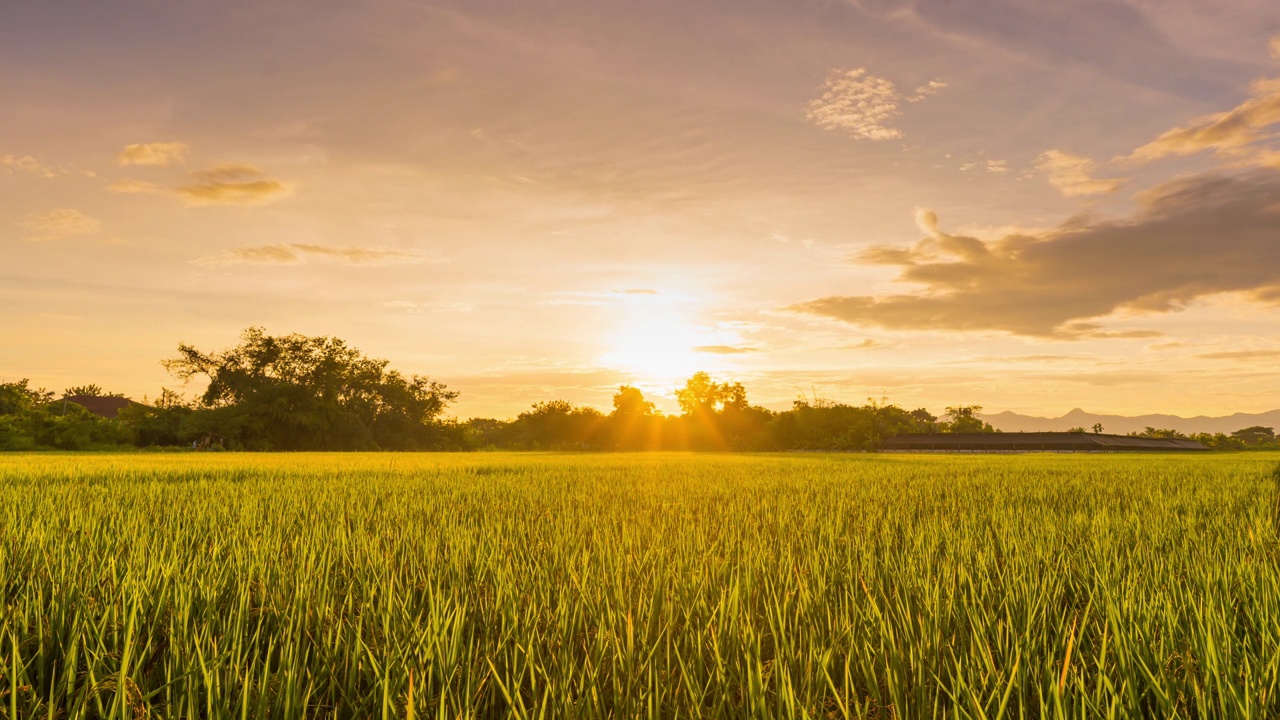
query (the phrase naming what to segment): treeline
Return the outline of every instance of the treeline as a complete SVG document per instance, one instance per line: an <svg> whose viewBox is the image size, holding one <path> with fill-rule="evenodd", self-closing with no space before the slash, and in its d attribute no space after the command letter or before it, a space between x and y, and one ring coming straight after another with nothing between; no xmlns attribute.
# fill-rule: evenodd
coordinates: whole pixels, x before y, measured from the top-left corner
<svg viewBox="0 0 1280 720"><path fill-rule="evenodd" d="M66 397L110 395L96 386L68 388L60 400L50 391L31 388L26 380L0 385L0 450L103 449L123 446L263 450L661 450L876 450L887 436L914 432L993 432L991 426L977 418L977 406L950 407L941 419L922 408L909 411L888 403L869 401L860 407L813 398L797 400L789 411L777 412L750 403L742 383L717 382L705 373L695 373L676 393L680 415L663 414L633 386L619 387L608 413L560 400L540 402L511 420L484 418L462 422L444 417L458 393L421 375L405 376L333 337L270 336L261 328L249 328L235 347L210 353L180 343L177 356L163 362L177 380L204 382L204 391L190 400L167 388L153 401L127 404L114 419L98 417Z"/></svg>
<svg viewBox="0 0 1280 720"><path fill-rule="evenodd" d="M797 399L788 411L775 411L751 404L741 382L717 382L704 372L696 373L674 392L680 408L679 415L663 414L634 386L620 386L608 412L559 400L538 402L512 420L485 418L457 421L444 415L459 393L420 375L405 376L333 337L270 336L261 328L249 328L235 347L210 353L180 343L177 356L163 362L177 380L203 382L204 392L190 399L166 388L153 401L127 402L114 419L99 417L67 397L117 397L94 385L68 388L61 397L23 381L0 384L0 450L74 450L134 447L257 450L784 450L875 451L889 437L912 433L996 432L979 417L979 406L950 406L938 417L922 407L910 411L881 400L852 405L815 398ZM1227 435L1193 435L1189 438L1218 450L1280 449L1272 428L1252 427ZM1187 438L1177 431L1147 428L1141 436Z"/></svg>
<svg viewBox="0 0 1280 720"><path fill-rule="evenodd" d="M1273 428L1258 426L1248 427L1228 434L1220 433L1199 433L1185 434L1173 429L1159 429L1148 426L1143 431L1129 433L1129 436L1155 438L1187 439L1197 442L1213 450L1280 450L1280 439L1276 435Z"/></svg>

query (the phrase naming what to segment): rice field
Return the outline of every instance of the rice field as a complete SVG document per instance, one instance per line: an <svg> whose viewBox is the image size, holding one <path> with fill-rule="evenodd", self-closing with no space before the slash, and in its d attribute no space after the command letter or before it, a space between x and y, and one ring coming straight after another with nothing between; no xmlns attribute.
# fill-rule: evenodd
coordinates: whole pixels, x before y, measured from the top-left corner
<svg viewBox="0 0 1280 720"><path fill-rule="evenodd" d="M450 454L0 455L0 718L992 718L1263 717L1280 715L1280 455L1141 456L635 455Z"/></svg>

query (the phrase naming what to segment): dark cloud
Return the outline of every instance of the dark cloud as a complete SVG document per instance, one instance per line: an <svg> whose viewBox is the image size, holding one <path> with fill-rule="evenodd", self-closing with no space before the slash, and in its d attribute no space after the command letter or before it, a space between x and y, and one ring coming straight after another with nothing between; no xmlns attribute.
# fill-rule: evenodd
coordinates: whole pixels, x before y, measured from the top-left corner
<svg viewBox="0 0 1280 720"><path fill-rule="evenodd" d="M1258 170L1241 176L1205 175L1168 183L1140 196L1143 207L1133 218L1121 221L1074 220L1046 234L1015 234L993 241L948 234L938 229L936 215L922 210L917 221L928 236L909 248L873 247L861 256L862 261L902 267L900 280L921 285L919 293L882 296L831 296L800 304L791 309L832 317L852 323L895 329L1001 331L1030 336L1139 338L1159 335L1149 330L1105 330L1091 321L1122 309L1156 312L1176 311L1199 297L1238 291L1264 303L1280 298L1280 172Z"/></svg>

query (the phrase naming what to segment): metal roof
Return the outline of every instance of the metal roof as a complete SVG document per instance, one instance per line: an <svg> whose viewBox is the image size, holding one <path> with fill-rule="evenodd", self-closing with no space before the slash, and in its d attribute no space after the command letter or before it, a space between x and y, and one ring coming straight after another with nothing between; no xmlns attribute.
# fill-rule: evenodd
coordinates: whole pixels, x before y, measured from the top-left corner
<svg viewBox="0 0 1280 720"><path fill-rule="evenodd" d="M1023 433L997 433L911 434L887 438L882 445L883 450L990 451L1095 451L1203 451L1209 449L1199 443L1188 439L1138 437L1106 434L1058 432L1027 432Z"/></svg>
<svg viewBox="0 0 1280 720"><path fill-rule="evenodd" d="M81 406L93 414L110 419L115 419L121 410L132 405L139 404L126 398L82 395L63 397L59 402L69 402Z"/></svg>

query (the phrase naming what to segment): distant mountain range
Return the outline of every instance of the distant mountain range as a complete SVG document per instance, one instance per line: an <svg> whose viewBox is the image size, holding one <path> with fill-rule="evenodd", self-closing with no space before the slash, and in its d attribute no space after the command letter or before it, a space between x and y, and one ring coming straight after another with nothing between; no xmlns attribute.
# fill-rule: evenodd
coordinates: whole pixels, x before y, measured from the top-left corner
<svg viewBox="0 0 1280 720"><path fill-rule="evenodd" d="M1077 408L1058 418L1048 418L1024 415L1008 411L980 416L997 429L1006 432L1029 432L1064 431L1077 427L1083 427L1091 430L1094 424L1101 423L1105 433L1122 434L1141 431L1148 426L1161 429L1174 429L1187 434L1204 432L1229 434L1234 431L1253 426L1261 426L1280 429L1280 409L1257 414L1239 413L1222 417L1197 416L1188 418L1173 415L1157 414L1130 417L1126 416L1094 414Z"/></svg>

